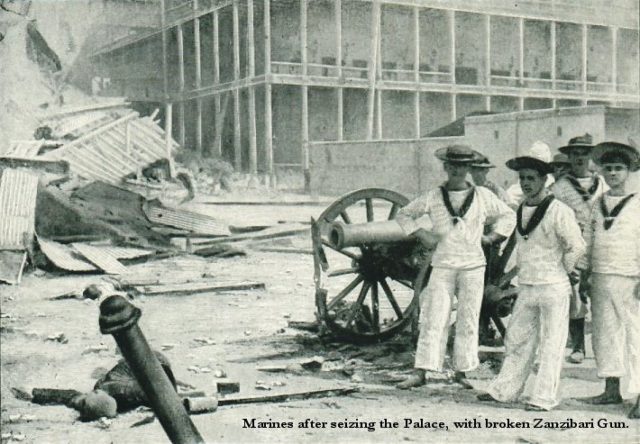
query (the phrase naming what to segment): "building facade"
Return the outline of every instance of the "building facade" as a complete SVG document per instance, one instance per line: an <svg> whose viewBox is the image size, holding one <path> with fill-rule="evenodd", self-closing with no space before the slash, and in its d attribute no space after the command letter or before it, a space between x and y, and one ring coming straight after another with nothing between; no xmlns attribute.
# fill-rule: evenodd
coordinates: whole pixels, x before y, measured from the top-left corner
<svg viewBox="0 0 640 444"><path fill-rule="evenodd" d="M395 139L417 139L462 116L475 111L506 112L600 104L636 108L640 105L638 39L638 0L532 0L517 2L502 0L191 0L164 0L159 3L161 22L159 29L136 34L107 45L95 52L91 62L104 95L124 95L141 106L159 107L170 115L174 137L184 146L231 161L241 171L271 175L279 168L310 169L309 142L316 141Z"/></svg>

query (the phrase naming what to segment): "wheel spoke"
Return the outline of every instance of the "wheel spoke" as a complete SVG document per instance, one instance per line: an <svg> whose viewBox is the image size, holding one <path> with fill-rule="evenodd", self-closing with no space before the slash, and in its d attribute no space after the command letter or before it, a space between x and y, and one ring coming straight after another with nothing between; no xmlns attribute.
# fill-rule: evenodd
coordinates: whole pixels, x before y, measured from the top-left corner
<svg viewBox="0 0 640 444"><path fill-rule="evenodd" d="M339 249L334 246L327 241L323 239L322 244L326 246L339 253L343 254L343 255L355 260L359 260L360 256L349 251Z"/></svg>
<svg viewBox="0 0 640 444"><path fill-rule="evenodd" d="M349 274L357 273L359 270L356 268L347 268L343 269L339 269L329 272L328 275L330 277L339 276Z"/></svg>
<svg viewBox="0 0 640 444"><path fill-rule="evenodd" d="M360 291L358 298L355 302L350 309L350 312L346 323L347 329L352 324L363 303L367 293L371 285L370 283L365 281Z"/></svg>
<svg viewBox="0 0 640 444"><path fill-rule="evenodd" d="M373 207L373 203L372 198L365 198L366 213L367 221L371 223L374 219Z"/></svg>
<svg viewBox="0 0 640 444"><path fill-rule="evenodd" d="M352 223L350 218L345 208L340 214L345 223L350 224Z"/></svg>
<svg viewBox="0 0 640 444"><path fill-rule="evenodd" d="M394 219L400 207L399 205L394 203L392 206L392 207L388 216L388 220L390 220Z"/></svg>
<svg viewBox="0 0 640 444"><path fill-rule="evenodd" d="M371 289L371 299L372 303L371 307L372 311L372 317L373 329L374 333L380 333L379 307L378 288L378 283L374 282Z"/></svg>
<svg viewBox="0 0 640 444"><path fill-rule="evenodd" d="M327 311L331 310L337 303L343 299L355 288L365 279L360 275L359 275L350 283L333 299L331 301L327 306Z"/></svg>
<svg viewBox="0 0 640 444"><path fill-rule="evenodd" d="M379 282L382 288L394 310L399 319L403 319L403 313L390 288L388 284L384 278Z"/></svg>

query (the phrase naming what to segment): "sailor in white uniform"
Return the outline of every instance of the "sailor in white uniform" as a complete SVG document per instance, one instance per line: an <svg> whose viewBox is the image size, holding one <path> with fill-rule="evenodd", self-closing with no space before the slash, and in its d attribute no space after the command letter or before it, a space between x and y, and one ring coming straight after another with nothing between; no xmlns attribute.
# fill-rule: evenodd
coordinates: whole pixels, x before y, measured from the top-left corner
<svg viewBox="0 0 640 444"><path fill-rule="evenodd" d="M553 196L545 186L547 175L553 171L548 163L532 157L525 156L509 160L506 166L518 172L525 200L517 209L517 258L519 291L508 327L505 341L506 353L500 373L490 385L486 393L479 395L479 399L485 401L493 400L503 402L515 401L522 393L537 356L539 367L533 381L530 398L526 401L530 410L550 410L558 404L558 391L568 330L570 283L569 274L575 274L575 265L584 254L586 247L573 211Z"/></svg>
<svg viewBox="0 0 640 444"><path fill-rule="evenodd" d="M626 387L626 392L637 397L629 414L630 418L640 418L640 195L626 192L626 184L630 172L640 168L640 155L634 147L614 142L604 142L594 147L593 156L596 163L601 166L604 177L610 188L598 201L592 211L590 221L583 233L589 249L586 260L579 265L591 271L591 292L594 350L599 378L606 378L605 391L601 395L587 399L590 403L599 405L622 403L621 379Z"/></svg>
<svg viewBox="0 0 640 444"><path fill-rule="evenodd" d="M428 284L421 297L420 330L415 359L415 373L397 386L402 389L424 385L426 371L442 371L445 356L451 309L456 296L458 302L457 309L453 358L456 380L466 387L465 373L478 367L478 338L479 316L483 295L485 266L486 262L482 246L502 241L510 235L515 225L515 213L491 191L483 187L475 187L466 180L472 162L477 162L482 156L467 146L455 145L438 150L434 155L444 162L447 180L442 186L428 192L410 203L399 212L396 219L406 234L415 237L428 247L436 247L431 260L432 270ZM433 227L432 233L420 228L415 220L427 215ZM486 223L492 224L493 232L482 234Z"/></svg>

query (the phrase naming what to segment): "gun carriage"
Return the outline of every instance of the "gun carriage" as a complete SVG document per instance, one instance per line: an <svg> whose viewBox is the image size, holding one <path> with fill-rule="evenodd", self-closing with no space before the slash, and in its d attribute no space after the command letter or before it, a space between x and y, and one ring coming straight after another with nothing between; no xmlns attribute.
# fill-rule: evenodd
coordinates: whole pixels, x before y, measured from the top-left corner
<svg viewBox="0 0 640 444"><path fill-rule="evenodd" d="M429 282L431 251L414 238L406 235L394 219L398 211L410 201L398 192L377 188L368 188L348 193L327 207L312 225L312 235L317 316L323 328L340 339L363 344L387 340L410 326L417 327L420 294ZM505 329L502 319L510 314L518 290L511 282L516 274L516 268L506 269L516 241L512 235L502 248L495 245L486 249L487 265L481 322L493 321L500 334L504 337Z"/></svg>

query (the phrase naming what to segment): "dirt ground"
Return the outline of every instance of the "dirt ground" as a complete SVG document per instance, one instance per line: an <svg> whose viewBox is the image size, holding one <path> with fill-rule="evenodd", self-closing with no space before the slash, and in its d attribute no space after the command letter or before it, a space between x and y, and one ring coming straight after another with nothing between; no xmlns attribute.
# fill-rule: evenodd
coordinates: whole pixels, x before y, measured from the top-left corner
<svg viewBox="0 0 640 444"><path fill-rule="evenodd" d="M565 365L560 392L564 400L556 410L547 413L525 412L522 404L497 405L478 402L476 396L487 384L499 364L500 349L483 349L481 369L469 375L475 390L466 390L443 379L410 391L396 391L394 383L410 373L413 357L410 342L404 337L368 347L347 345L318 338L316 334L288 328L288 321L314 321L313 257L305 254L252 252L246 257L202 259L189 257L168 259L129 267L132 274L151 268L158 273L208 273L223 280L253 280L265 282L267 289L228 293L142 297L133 302L143 310L140 325L150 344L168 357L178 380L210 393L215 389L215 370L224 370L230 379L241 382L241 395L260 395L340 387L357 387L359 392L346 396L262 404L221 407L214 413L191 417L207 442L493 442L537 443L541 442L640 443L640 422L625 418L630 405L593 408L573 399L598 394L604 385L596 376L594 359L590 351L583 365ZM151 415L147 408L120 415L106 428L98 422L80 422L76 411L60 406L40 406L16 399L9 389L43 387L91 390L99 370L112 367L119 358L113 337L101 335L98 325L99 308L97 302L73 300L52 301L48 298L101 281L100 275L69 276L30 271L19 287L0 286L1 306L2 442L138 443L169 442L158 421L132 428L133 424ZM193 204L230 222L273 223L280 221L306 221L322 212L323 205L264 205L258 206ZM326 359L321 371L270 373L260 371L256 367L291 364L317 355ZM545 421L569 421L592 423L594 428L534 428L537 417ZM258 422L292 423L292 428L245 427L254 418ZM478 428L461 428L453 422L476 421ZM296 245L311 245L307 237L293 240ZM67 340L48 340L62 333ZM358 428L343 427L358 420ZM256 384L271 388L267 391L256 388Z"/></svg>

